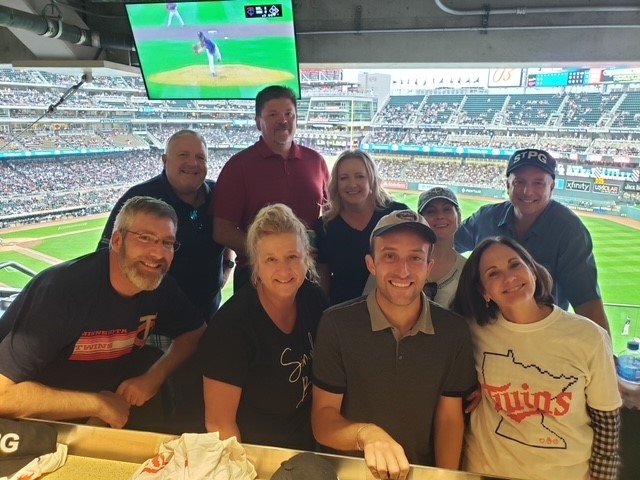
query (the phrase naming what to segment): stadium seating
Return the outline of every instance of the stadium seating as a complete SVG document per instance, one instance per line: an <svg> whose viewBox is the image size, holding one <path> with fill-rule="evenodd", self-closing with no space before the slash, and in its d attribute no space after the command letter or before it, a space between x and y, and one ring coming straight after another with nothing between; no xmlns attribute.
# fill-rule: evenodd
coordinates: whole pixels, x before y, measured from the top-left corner
<svg viewBox="0 0 640 480"><path fill-rule="evenodd" d="M563 120L563 125L567 127L594 127L598 125L600 120L606 111L606 103L604 99L609 99L609 97L604 97L599 93L581 93L570 95L567 104Z"/></svg>
<svg viewBox="0 0 640 480"><path fill-rule="evenodd" d="M441 95L436 94L432 95L428 95L422 109L420 111L417 120L417 124L433 124L437 125L450 123L453 116L458 110L464 98L464 95Z"/></svg>
<svg viewBox="0 0 640 480"><path fill-rule="evenodd" d="M497 114L502 112L507 95L494 95L488 94L486 95L468 95L462 105L462 114L459 119L459 123L463 125L484 125L493 124Z"/></svg>
<svg viewBox="0 0 640 480"><path fill-rule="evenodd" d="M388 102L382 110L373 118L373 125L401 125L414 123L420 106L424 99L423 95L412 95L408 96L391 96Z"/></svg>
<svg viewBox="0 0 640 480"><path fill-rule="evenodd" d="M191 128L203 133L210 149L209 177L215 178L230 155L254 142L258 135L254 123L254 102L237 100L197 100L150 101L146 98L143 81L137 76L95 77L51 112L46 111L79 79L75 76L42 71L0 68L0 153L14 152L32 157L0 159L1 189L0 218L36 217L43 212L52 215L77 214L107 210L128 186L148 178L160 169L160 156L166 139L178 129ZM494 148L507 149L537 146L568 156L579 154L627 156L631 165L637 166L640 153L640 92L563 91L522 93L521 89L499 94L455 90L414 95L392 95L384 99L374 117L367 117L366 107L374 104L372 97L359 114L357 131L347 123L352 114L347 109L358 101L354 96L345 102L340 99L351 94L345 85L323 85L316 82L303 89L303 96L298 103L298 142L332 156L362 140L371 144ZM429 158L407 155L380 155L379 166L384 178L391 180L446 183L502 188L504 164L495 162L465 163L449 158ZM33 152L88 149L103 149L106 153L35 157ZM623 198L632 200L639 195L624 192ZM29 126L40 116L46 117L34 126Z"/></svg>
<svg viewBox="0 0 640 480"><path fill-rule="evenodd" d="M504 123L507 125L524 125L539 126L546 125L552 114L557 113L565 96L558 94L538 94L534 95L526 94L511 94L508 99L505 111Z"/></svg>
<svg viewBox="0 0 640 480"><path fill-rule="evenodd" d="M628 92L624 97L616 112L612 126L631 129L640 129L640 92Z"/></svg>

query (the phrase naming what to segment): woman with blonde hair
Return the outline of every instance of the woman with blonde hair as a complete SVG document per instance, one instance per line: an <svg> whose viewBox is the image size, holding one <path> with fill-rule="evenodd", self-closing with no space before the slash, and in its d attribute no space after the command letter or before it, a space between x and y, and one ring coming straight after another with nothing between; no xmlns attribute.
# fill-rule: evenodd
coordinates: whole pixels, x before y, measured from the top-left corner
<svg viewBox="0 0 640 480"><path fill-rule="evenodd" d="M224 304L213 318L199 346L199 352L204 377L205 423L208 432L218 431L223 439L233 436L242 442L307 450L313 450L315 445L310 427L311 364L313 345L319 319L326 305L325 297L318 284L306 228L287 205L275 204L261 209L248 230L247 249L251 267L251 282L245 285Z"/></svg>
<svg viewBox="0 0 640 480"><path fill-rule="evenodd" d="M347 150L339 155L333 166L328 187L328 201L324 208L324 213L316 225L315 234L318 253L317 263L322 287L329 296L330 304L335 304L361 296L369 274L365 262L365 257L370 251L370 236L374 227L383 216L393 211L407 209L406 205L395 201L384 189L374 161L368 154L360 150Z"/></svg>

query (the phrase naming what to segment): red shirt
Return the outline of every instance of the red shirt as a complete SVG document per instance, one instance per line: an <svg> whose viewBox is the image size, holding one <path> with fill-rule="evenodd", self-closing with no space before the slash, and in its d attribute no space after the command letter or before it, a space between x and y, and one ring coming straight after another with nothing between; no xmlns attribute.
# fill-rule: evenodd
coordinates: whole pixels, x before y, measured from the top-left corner
<svg viewBox="0 0 640 480"><path fill-rule="evenodd" d="M261 136L258 142L230 158L219 175L214 193L213 216L232 222L245 232L261 208L269 204L282 203L289 206L308 228L313 228L320 214L321 205L325 202L329 174L325 159L317 151L293 143L289 155L286 159L270 150Z"/></svg>

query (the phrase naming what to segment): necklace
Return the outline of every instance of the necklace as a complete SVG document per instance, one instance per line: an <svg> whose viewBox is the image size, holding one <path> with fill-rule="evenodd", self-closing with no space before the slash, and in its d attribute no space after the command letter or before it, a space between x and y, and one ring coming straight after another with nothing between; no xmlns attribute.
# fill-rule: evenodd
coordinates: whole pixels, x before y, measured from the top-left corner
<svg viewBox="0 0 640 480"><path fill-rule="evenodd" d="M450 276L447 278L439 282L436 282L439 289L440 289L444 287L453 281L458 271L458 270L457 266L452 272Z"/></svg>

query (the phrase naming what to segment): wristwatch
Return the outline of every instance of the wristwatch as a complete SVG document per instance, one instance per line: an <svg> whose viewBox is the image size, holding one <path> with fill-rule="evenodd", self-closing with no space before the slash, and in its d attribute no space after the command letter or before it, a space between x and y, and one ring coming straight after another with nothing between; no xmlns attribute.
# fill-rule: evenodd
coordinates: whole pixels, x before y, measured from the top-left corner
<svg viewBox="0 0 640 480"><path fill-rule="evenodd" d="M223 267L229 269L231 269L235 266L235 262L229 259L223 259Z"/></svg>

